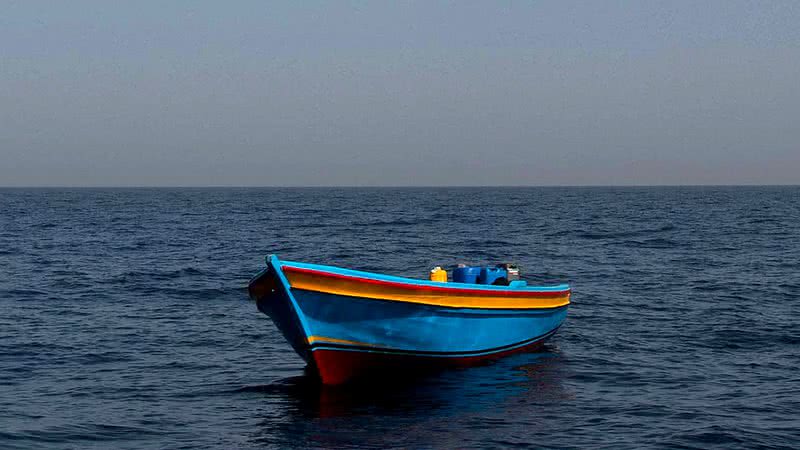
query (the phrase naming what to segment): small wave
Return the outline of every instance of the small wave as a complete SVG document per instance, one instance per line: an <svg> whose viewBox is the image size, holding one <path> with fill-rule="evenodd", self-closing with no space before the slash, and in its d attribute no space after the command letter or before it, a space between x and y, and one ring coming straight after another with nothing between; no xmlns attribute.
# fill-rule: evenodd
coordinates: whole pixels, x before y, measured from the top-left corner
<svg viewBox="0 0 800 450"><path fill-rule="evenodd" d="M675 225L669 224L657 228L628 231L613 231L605 232L589 231L579 232L577 236L581 238L594 240L597 239L608 239L631 238L672 231L676 229Z"/></svg>
<svg viewBox="0 0 800 450"><path fill-rule="evenodd" d="M71 345L67 345L51 343L35 342L16 343L13 347L4 346L0 346L0 359L8 358L11 359L21 357L26 357L39 355L49 351L51 353L72 351L76 348Z"/></svg>
<svg viewBox="0 0 800 450"><path fill-rule="evenodd" d="M59 226L59 224L54 222L45 222L41 223L35 224L31 227L41 229L48 229L55 228Z"/></svg>
<svg viewBox="0 0 800 450"><path fill-rule="evenodd" d="M111 282L125 283L135 281L161 281L174 280L188 277L213 276L214 274L192 266L187 266L176 270L158 271L152 271L132 270L117 275L111 278Z"/></svg>
<svg viewBox="0 0 800 450"><path fill-rule="evenodd" d="M4 294L7 298L11 298L28 299L32 297L40 298L40 297L49 295L49 292L41 290L33 289L27 289L13 288L6 290L0 290L0 293Z"/></svg>
<svg viewBox="0 0 800 450"><path fill-rule="evenodd" d="M135 359L132 355L118 352L110 351L111 352L93 353L88 353L76 356L73 360L83 365L96 365L120 362L128 362Z"/></svg>
<svg viewBox="0 0 800 450"><path fill-rule="evenodd" d="M707 281L699 280L694 283L690 288L695 291L706 292L721 292L728 291L730 288L729 284L724 282L711 281Z"/></svg>
<svg viewBox="0 0 800 450"><path fill-rule="evenodd" d="M239 393L284 393L291 390L308 388L319 389L320 385L319 381L308 373L303 375L287 377L268 384L258 385L250 385L223 391L226 393L238 394Z"/></svg>
<svg viewBox="0 0 800 450"><path fill-rule="evenodd" d="M355 227L382 227L405 226L415 226L437 222L437 220L432 217L426 218L419 218L411 220L407 219L380 220L365 222L356 222L351 225Z"/></svg>
<svg viewBox="0 0 800 450"><path fill-rule="evenodd" d="M628 240L619 242L620 245L629 247L638 248L666 249L686 246L687 245L671 239L661 238L650 238L652 239L636 240Z"/></svg>
<svg viewBox="0 0 800 450"><path fill-rule="evenodd" d="M240 294L245 292L246 288L239 287L231 288L159 288L158 291L167 295L181 297L190 297L194 299L214 299L233 294Z"/></svg>
<svg viewBox="0 0 800 450"><path fill-rule="evenodd" d="M757 217L749 219L746 223L749 224L773 224L781 223L783 219L782 217Z"/></svg>
<svg viewBox="0 0 800 450"><path fill-rule="evenodd" d="M27 430L15 432L1 432L0 436L5 440L58 444L71 443L86 441L104 441L137 440L150 436L160 435L164 433L148 428L120 425L102 424L83 424L79 425L65 425L48 427L42 430Z"/></svg>
<svg viewBox="0 0 800 450"><path fill-rule="evenodd" d="M706 340L708 347L721 350L739 350L748 349L771 348L778 346L795 346L800 344L800 335L794 333L790 330L782 331L772 331L735 328L725 328L711 332Z"/></svg>
<svg viewBox="0 0 800 450"><path fill-rule="evenodd" d="M721 446L730 445L740 446L745 444L746 442L739 438L735 430L722 427L718 425L712 425L688 432L675 437L677 441L685 441L694 444Z"/></svg>
<svg viewBox="0 0 800 450"><path fill-rule="evenodd" d="M5 256L14 256L23 254L22 250L16 247L8 247L4 248L0 247L0 255Z"/></svg>

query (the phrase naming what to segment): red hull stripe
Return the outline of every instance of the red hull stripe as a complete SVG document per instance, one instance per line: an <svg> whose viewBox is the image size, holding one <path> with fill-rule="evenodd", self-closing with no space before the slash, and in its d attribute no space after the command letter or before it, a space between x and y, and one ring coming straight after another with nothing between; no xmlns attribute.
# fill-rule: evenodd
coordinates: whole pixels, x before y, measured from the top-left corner
<svg viewBox="0 0 800 450"><path fill-rule="evenodd" d="M447 293L459 295L461 294L501 296L514 297L540 297L547 298L558 297L566 295L570 292L569 290L555 291L506 290L455 288L435 286L419 285L408 283L393 282L389 281L344 275L304 268L288 266L283 266L282 269L287 272L293 272L329 278L346 280L375 285L386 286L418 291Z"/></svg>
<svg viewBox="0 0 800 450"><path fill-rule="evenodd" d="M411 370L418 369L431 369L458 366L472 366L513 354L527 352L539 347L545 342L544 338L522 346L499 352L484 355L441 358L427 356L405 355L393 355L389 354L328 349L317 349L312 354L314 367L324 385L339 385L360 377L367 377L371 374L380 371L389 370L393 373L407 373Z"/></svg>

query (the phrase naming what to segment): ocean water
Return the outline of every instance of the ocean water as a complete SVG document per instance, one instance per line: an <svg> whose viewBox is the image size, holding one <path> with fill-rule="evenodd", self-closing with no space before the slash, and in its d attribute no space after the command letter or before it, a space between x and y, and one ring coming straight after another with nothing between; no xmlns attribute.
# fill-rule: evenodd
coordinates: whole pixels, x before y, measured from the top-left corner
<svg viewBox="0 0 800 450"><path fill-rule="evenodd" d="M0 448L388 448L544 447L561 448L800 448L800 187L678 187L664 188L168 189L0 189ZM340 389L318 387L273 325L246 296L246 284L273 251L285 258L424 278L431 265L517 261L525 278L537 283L571 282L574 300L565 324L541 351L512 356L490 365L449 371L420 379Z"/></svg>

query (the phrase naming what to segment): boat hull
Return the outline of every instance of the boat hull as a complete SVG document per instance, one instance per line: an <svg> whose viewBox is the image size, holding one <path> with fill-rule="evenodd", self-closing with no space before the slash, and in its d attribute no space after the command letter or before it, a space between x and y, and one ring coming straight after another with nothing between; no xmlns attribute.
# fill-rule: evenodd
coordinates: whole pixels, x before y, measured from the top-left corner
<svg viewBox="0 0 800 450"><path fill-rule="evenodd" d="M270 256L268 269L251 281L250 290L261 311L269 315L295 350L309 365L325 384L339 384L380 371L399 369L436 369L444 367L475 365L513 353L531 350L555 333L566 317L569 300L569 289L529 290L522 296L518 290L477 289L473 286L425 282L325 267L283 262ZM346 290L343 286L345 282L355 286ZM359 283L368 286L359 290Z"/></svg>

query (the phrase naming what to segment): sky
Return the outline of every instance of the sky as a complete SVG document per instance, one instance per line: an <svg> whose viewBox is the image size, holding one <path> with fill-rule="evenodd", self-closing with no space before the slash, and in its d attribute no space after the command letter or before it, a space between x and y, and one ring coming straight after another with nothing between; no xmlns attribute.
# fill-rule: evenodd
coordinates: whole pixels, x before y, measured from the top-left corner
<svg viewBox="0 0 800 450"><path fill-rule="evenodd" d="M334 186L800 184L800 1L457 1L350 2L342 1L135 1L0 1L0 186Z"/></svg>

